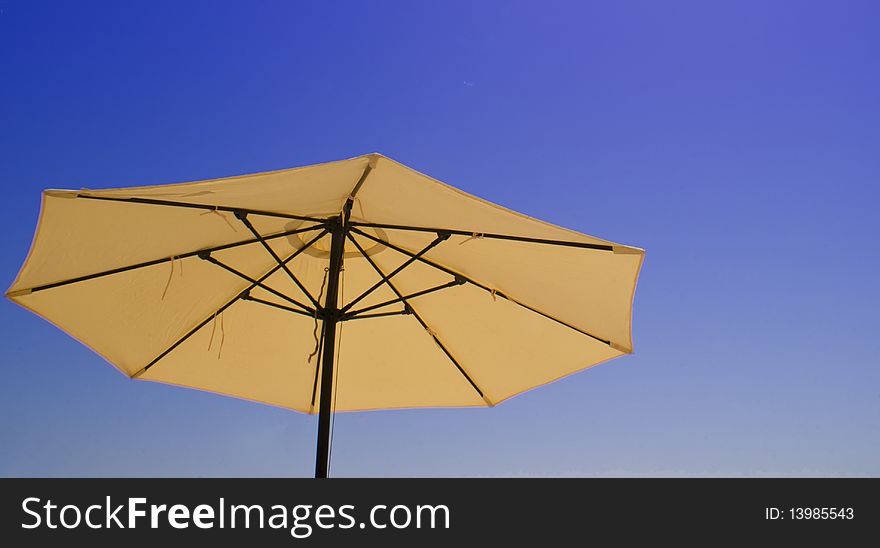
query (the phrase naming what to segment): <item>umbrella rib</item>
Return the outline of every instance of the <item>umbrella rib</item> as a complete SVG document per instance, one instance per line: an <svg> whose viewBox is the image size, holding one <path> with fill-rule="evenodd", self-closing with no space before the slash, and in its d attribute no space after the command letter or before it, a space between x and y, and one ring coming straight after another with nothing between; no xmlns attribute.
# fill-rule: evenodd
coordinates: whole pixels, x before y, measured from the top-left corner
<svg viewBox="0 0 880 548"><path fill-rule="evenodd" d="M24 294L45 290L115 274L152 266L169 261L170 257L161 258L107 270L34 287L15 291L12 296L19 293ZM174 255L174 259L183 259L195 256L203 252L212 252L225 250L259 242L254 238ZM273 234L263 238L268 240L316 230L324 226L322 224Z"/></svg>
<svg viewBox="0 0 880 548"><path fill-rule="evenodd" d="M216 311L211 314L184 335L163 351L146 365L132 375L131 378L138 378L142 375L163 358L192 336L208 323L218 314L224 311L255 287L257 285L252 285L233 297ZM293 252L284 262L288 262L292 260L328 233L325 227L320 233L310 240L302 247ZM256 280L262 282L281 268L277 264L265 274Z"/></svg>
<svg viewBox="0 0 880 548"><path fill-rule="evenodd" d="M403 310L397 311L369 314L360 315L343 317L340 321L347 321L363 319L369 319L390 316L405 315L412 314L411 310L404 308Z"/></svg>
<svg viewBox="0 0 880 548"><path fill-rule="evenodd" d="M273 217L318 222L323 223L324 219L307 216L236 207L185 202L133 197L126 198L103 196L96 196L79 193L76 198L127 203L131 203L183 208L197 209L228 212L243 211L252 214Z"/></svg>
<svg viewBox="0 0 880 548"><path fill-rule="evenodd" d="M290 307L251 296L248 292L241 296L242 300L250 301L279 309L306 316L310 318L314 318L314 314L306 311Z"/></svg>
<svg viewBox="0 0 880 548"><path fill-rule="evenodd" d="M363 318L362 313L381 308L398 302L405 301L448 288L464 284L466 281L462 278L458 277L450 282L436 286L400 297L392 299L373 305L356 310L344 315L343 320ZM369 315L371 318L373 315Z"/></svg>
<svg viewBox="0 0 880 548"><path fill-rule="evenodd" d="M293 273L266 241L247 218L247 212L237 211L235 215L249 230L260 242L267 251L303 293L312 303L315 309L320 309L321 305L316 299Z"/></svg>
<svg viewBox="0 0 880 548"><path fill-rule="evenodd" d="M442 242L449 238L449 234L439 233L435 239L421 250L412 256L400 266L387 275L382 275L382 278L372 286L342 308L341 311L344 313L379 287L398 274L407 267L415 262L426 253Z"/></svg>
<svg viewBox="0 0 880 548"><path fill-rule="evenodd" d="M375 157L371 157L369 162L361 176L353 188L348 197L348 199L353 200L355 199L357 194L371 172L374 167L375 163Z"/></svg>
<svg viewBox="0 0 880 548"><path fill-rule="evenodd" d="M609 340L597 336L526 304L500 291L491 288L471 278L423 257L419 257L418 261L433 267L441 271L454 276L458 276L470 283L492 294L503 298L524 308L571 329L609 346L613 348L617 346ZM362 231L355 227L350 227L351 231L368 238L378 243L386 246L405 255L412 257L414 253L408 250Z"/></svg>
<svg viewBox="0 0 880 548"><path fill-rule="evenodd" d="M472 231L449 229L440 229L425 227L376 223L358 222L351 222L352 227L365 227L385 229L424 232L444 232L450 234L480 238L506 240L551 245L589 249L614 252L614 246L605 244L594 244L590 243L538 238Z"/></svg>
<svg viewBox="0 0 880 548"><path fill-rule="evenodd" d="M208 253L202 253L199 257L249 282L255 287L259 287L301 308L310 315L314 316L316 311L304 304L267 285L261 280L256 280L234 268L220 261L213 257ZM280 260L276 266L283 269L284 262Z"/></svg>
<svg viewBox="0 0 880 548"><path fill-rule="evenodd" d="M413 307L406 301L403 294L386 277L381 269L365 251L349 231L345 234L352 242L361 254L385 282L389 287L398 297L402 299L407 309L411 314L428 333L446 356L470 384L479 395L490 407L495 406L492 402L484 393L470 376L464 369L459 362L441 341L435 333L426 323Z"/></svg>

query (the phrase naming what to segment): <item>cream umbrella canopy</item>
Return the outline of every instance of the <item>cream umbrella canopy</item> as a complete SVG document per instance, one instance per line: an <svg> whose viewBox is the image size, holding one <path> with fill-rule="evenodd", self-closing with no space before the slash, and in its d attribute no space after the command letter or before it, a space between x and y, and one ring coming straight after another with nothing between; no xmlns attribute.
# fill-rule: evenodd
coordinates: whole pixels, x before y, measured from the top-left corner
<svg viewBox="0 0 880 548"><path fill-rule="evenodd" d="M327 477L332 412L391 408L493 406L517 394L632 351L631 304L645 251L560 228L474 197L376 153L341 161L259 174L179 184L103 190L46 190L32 247L7 297L52 323L99 354L129 378L191 387L319 415L316 477Z"/></svg>

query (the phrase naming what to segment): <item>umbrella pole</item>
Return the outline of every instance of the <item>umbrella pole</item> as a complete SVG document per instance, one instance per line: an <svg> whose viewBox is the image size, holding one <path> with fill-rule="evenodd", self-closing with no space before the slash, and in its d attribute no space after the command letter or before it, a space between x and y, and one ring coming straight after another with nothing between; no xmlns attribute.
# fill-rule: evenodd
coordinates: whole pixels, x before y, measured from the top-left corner
<svg viewBox="0 0 880 548"><path fill-rule="evenodd" d="M335 351L336 330L339 314L337 297L338 293L339 275L341 271L346 235L341 217L329 220L328 229L332 235L326 297L323 313L323 352L321 362L321 380L315 477L324 479L328 476L330 460L330 432L332 413L334 351Z"/></svg>

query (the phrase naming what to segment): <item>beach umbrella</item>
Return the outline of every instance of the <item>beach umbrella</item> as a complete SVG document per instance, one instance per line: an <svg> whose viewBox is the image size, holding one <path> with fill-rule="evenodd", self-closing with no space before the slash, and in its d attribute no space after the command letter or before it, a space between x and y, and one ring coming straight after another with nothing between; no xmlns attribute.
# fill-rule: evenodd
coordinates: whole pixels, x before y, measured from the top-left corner
<svg viewBox="0 0 880 548"><path fill-rule="evenodd" d="M631 322L632 301L644 251L548 224L467 194L380 155L372 154L341 161L278 171L188 183L102 190L46 190L30 253L6 297L52 323L106 359L127 377L200 389L318 415L316 477L328 476L332 412L395 408L493 406L517 394L632 351ZM538 182L527 190L536 196L544 191Z"/></svg>

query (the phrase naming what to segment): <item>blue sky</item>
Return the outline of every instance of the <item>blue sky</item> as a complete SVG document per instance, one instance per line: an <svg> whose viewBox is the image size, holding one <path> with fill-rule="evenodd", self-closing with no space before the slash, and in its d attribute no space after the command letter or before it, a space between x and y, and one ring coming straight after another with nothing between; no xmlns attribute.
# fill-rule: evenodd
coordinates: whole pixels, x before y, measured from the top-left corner
<svg viewBox="0 0 880 548"><path fill-rule="evenodd" d="M336 421L332 474L340 476L880 476L880 349L876 203L880 197L880 35L875 31L880 9L875 2L155 2L54 2L1 0L0 5L0 183L4 197L0 277L11 283L30 245L42 189L164 184L306 165L376 151L491 201L575 230L648 249L633 309L636 352L488 409L387 411L339 415ZM315 418L257 404L153 383L133 382L52 326L4 299L0 308L0 476L309 476L314 466Z"/></svg>

